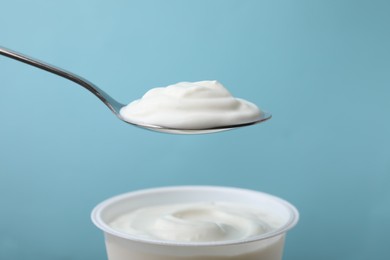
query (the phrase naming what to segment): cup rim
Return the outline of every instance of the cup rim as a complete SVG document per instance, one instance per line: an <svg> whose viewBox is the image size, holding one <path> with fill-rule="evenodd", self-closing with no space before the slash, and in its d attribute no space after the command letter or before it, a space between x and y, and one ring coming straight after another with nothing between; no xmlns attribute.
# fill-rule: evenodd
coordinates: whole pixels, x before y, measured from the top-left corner
<svg viewBox="0 0 390 260"><path fill-rule="evenodd" d="M96 226L104 232L108 234L128 240L141 243L153 245L175 246L198 247L237 245L259 241L268 239L285 233L296 225L299 219L299 213L295 206L281 198L264 192L248 189L234 187L222 186L196 185L185 185L183 186L167 186L143 189L120 194L107 199L95 206L91 213L91 219L95 226ZM291 214L287 222L281 227L270 232L247 238L237 240L202 242L191 242L169 241L145 238L140 237L119 231L109 226L100 216L105 208L113 203L124 199L128 197L137 196L145 194L149 194L155 192L181 190L185 190L183 189L211 190L244 192L264 196L276 201L284 206Z"/></svg>

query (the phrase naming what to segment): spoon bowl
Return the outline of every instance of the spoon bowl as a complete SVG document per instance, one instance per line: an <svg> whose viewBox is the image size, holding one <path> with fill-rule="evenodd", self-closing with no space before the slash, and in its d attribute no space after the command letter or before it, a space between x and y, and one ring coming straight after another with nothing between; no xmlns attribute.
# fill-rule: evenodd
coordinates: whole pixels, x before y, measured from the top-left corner
<svg viewBox="0 0 390 260"><path fill-rule="evenodd" d="M121 118L120 114L118 115L117 115L120 119L129 124L149 130L150 130L163 133L176 134L188 134L186 135L195 134L204 134L220 132L235 129L241 127L243 127L257 124L261 123L271 118L272 116L271 114L266 112L262 112L262 114L255 120L247 123L232 125L222 126L209 128L199 129L188 129L172 128L168 127L151 125L147 124L139 124L134 122L130 122L125 120Z"/></svg>
<svg viewBox="0 0 390 260"><path fill-rule="evenodd" d="M0 54L7 57L27 64L49 72L72 81L77 84L83 87L99 98L119 119L134 126L153 131L174 134L202 134L219 132L257 124L265 121L271 118L271 113L263 112L259 117L252 121L244 123L201 129L183 129L173 128L157 125L144 124L137 122L126 120L121 116L120 111L125 105L117 101L94 84L80 76L68 71L42 61L3 47L0 47Z"/></svg>

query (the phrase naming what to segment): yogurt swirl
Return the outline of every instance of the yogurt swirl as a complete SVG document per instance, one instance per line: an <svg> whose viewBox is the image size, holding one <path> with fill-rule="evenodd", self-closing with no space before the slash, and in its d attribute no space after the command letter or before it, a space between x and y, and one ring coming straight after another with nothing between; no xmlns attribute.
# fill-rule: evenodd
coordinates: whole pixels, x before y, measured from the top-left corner
<svg viewBox="0 0 390 260"><path fill-rule="evenodd" d="M162 126L170 128L183 129L201 129L214 127L247 123L258 119L262 113L256 105L245 100L233 97L225 87L220 82L215 81L182 82L165 87L155 88L150 90L140 99L134 101L120 110L120 114L125 121L145 124Z"/></svg>
<svg viewBox="0 0 390 260"><path fill-rule="evenodd" d="M120 216L110 223L111 227L119 231L143 238L157 240L184 242L210 242L236 240L240 240L269 232L274 229L275 219L274 217L258 209L251 208L236 204L224 202L205 202L201 203L173 204L156 206L141 208Z"/></svg>

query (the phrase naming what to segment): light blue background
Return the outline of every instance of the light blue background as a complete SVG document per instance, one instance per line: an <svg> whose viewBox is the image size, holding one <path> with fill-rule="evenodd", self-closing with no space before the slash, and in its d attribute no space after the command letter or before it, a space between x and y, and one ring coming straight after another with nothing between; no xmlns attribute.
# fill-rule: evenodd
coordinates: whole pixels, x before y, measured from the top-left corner
<svg viewBox="0 0 390 260"><path fill-rule="evenodd" d="M0 0L0 44L72 71L92 81L121 102L127 103L139 97L150 88L185 81L218 79L236 96L248 99L274 114L273 120L261 125L224 133L198 136L175 136L144 131L121 122L95 97L74 83L4 57L0 58L0 260L38 260L106 260L102 233L92 225L89 216L91 209L102 200L117 194L137 189L166 185L203 184L235 186L265 191L287 199L299 208L301 216L300 224L288 234L284 260L345 260L390 259L389 243L390 221L390 46L390 1L309 1L170 1L98 1Z"/></svg>

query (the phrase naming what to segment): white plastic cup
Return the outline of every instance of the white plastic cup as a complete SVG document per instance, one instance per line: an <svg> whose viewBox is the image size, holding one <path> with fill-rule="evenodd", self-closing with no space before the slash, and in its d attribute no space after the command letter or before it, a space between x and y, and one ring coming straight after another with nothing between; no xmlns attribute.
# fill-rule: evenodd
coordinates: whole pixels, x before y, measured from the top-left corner
<svg viewBox="0 0 390 260"><path fill-rule="evenodd" d="M102 202L93 209L91 216L93 223L100 229L104 231L106 248L109 260L281 260L283 251L286 232L295 226L298 221L299 213L295 207L283 199L261 192L237 188L212 186L177 186L175 187L165 187L142 190L119 195ZM280 217L283 221L279 228L267 233L242 240L233 241L205 242L183 242L161 241L141 238L115 230L108 225L117 217L138 208L157 205L176 203L185 203L204 202L206 201L220 201L236 203L262 209Z"/></svg>

